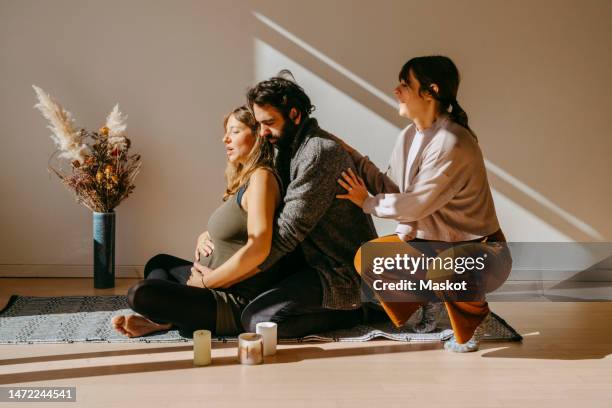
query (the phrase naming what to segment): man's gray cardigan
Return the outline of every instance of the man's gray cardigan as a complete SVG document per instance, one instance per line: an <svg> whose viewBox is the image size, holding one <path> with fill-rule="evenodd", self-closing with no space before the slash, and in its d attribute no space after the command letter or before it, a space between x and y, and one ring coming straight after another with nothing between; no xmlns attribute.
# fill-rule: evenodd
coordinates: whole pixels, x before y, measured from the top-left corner
<svg viewBox="0 0 612 408"><path fill-rule="evenodd" d="M371 217L363 212L360 208L348 200L335 198L336 194L342 194L346 191L337 183L342 171L355 167L348 153L335 141L333 136L321 129L314 118L308 118L301 125L291 145L277 155L277 166L282 179L286 182L284 201L276 222L271 252L260 268L265 271L283 256L300 246L307 264L319 273L323 290L322 307L330 309L353 309L361 306L360 286L361 280L353 265L353 259L358 248L364 243L375 238L376 234Z"/></svg>

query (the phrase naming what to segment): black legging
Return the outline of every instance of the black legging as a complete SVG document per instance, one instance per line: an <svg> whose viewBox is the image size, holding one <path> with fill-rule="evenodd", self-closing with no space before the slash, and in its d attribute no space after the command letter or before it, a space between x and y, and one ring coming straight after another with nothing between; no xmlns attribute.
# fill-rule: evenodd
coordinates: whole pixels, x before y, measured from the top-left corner
<svg viewBox="0 0 612 408"><path fill-rule="evenodd" d="M205 329L215 332L217 327L217 303L220 292L224 292L230 296L239 304L244 304L293 273L302 261L301 257L291 254L283 258L272 268L235 284L226 289L214 289L215 295L211 289L187 286L186 282L191 274L192 261L165 254L160 254L151 258L145 265L144 272L145 280L139 282L128 290L128 303L134 311L157 323L164 324L171 323L176 326L184 337L191 337L194 330ZM238 328L231 329L240 331L240 322L237 318ZM216 333L226 335L239 333Z"/></svg>
<svg viewBox="0 0 612 408"><path fill-rule="evenodd" d="M136 312L153 321L161 324L172 323L178 327L181 334L186 337L191 337L193 330L204 329L214 331L216 326L216 301L211 291L205 288L199 288L185 285L191 273L192 262L173 256L165 254L159 254L150 259L145 266L144 272L145 280L139 282L130 288L127 295L130 307Z"/></svg>

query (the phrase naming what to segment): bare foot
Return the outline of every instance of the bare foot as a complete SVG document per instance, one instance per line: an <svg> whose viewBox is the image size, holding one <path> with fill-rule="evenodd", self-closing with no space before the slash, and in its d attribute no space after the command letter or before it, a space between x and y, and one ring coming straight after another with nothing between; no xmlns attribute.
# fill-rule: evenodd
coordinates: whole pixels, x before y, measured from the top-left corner
<svg viewBox="0 0 612 408"><path fill-rule="evenodd" d="M124 317L123 329L128 337L138 337L146 335L154 332L166 330L170 329L172 325L171 323L167 324L159 324L152 321L140 315L133 314Z"/></svg>
<svg viewBox="0 0 612 408"><path fill-rule="evenodd" d="M124 315L117 315L119 316L114 316L111 320L113 326L115 330L119 332L121 334L128 336L128 332L124 329L125 321L126 320Z"/></svg>

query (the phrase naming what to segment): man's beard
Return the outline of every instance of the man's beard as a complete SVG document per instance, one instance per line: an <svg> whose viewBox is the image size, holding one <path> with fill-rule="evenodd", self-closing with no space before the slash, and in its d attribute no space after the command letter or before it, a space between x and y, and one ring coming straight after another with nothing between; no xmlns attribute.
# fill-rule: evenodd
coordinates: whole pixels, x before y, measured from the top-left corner
<svg viewBox="0 0 612 408"><path fill-rule="evenodd" d="M289 118L286 118L278 140L273 145L277 152L275 163L275 166L281 178L283 186L283 189L286 189L290 182L290 165L292 153L292 146L299 127L293 123Z"/></svg>
<svg viewBox="0 0 612 408"><path fill-rule="evenodd" d="M298 127L295 123L288 118L285 118L285 122L282 129L280 134L277 139L276 143L274 143L274 147L282 151L290 148L294 140L297 133Z"/></svg>

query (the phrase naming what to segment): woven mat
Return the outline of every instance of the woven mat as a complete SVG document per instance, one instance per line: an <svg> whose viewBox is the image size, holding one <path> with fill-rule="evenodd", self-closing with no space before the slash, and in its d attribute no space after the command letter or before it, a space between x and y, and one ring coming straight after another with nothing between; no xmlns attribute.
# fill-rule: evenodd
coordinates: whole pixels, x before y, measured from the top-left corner
<svg viewBox="0 0 612 408"><path fill-rule="evenodd" d="M111 318L116 315L133 313L128 305L126 296L83 296L37 297L19 296L13 295L4 310L0 311L0 344L29 344L52 343L95 342L127 343L138 342L189 342L193 339L180 336L178 330L170 330L136 338L129 338L116 332L111 325ZM425 334L411 332L412 323L421 317L416 313L406 325L396 329L390 322L379 323L371 325L359 325L352 328L311 335L293 339L281 339L280 343L312 342L323 341L361 342L379 338L408 342L437 342L447 340L452 334L447 314L443 312L440 317L436 331ZM521 341L521 337L513 328L493 312L493 318L485 329L486 334L484 340L501 341ZM213 337L214 342L227 342L236 341L235 337Z"/></svg>

